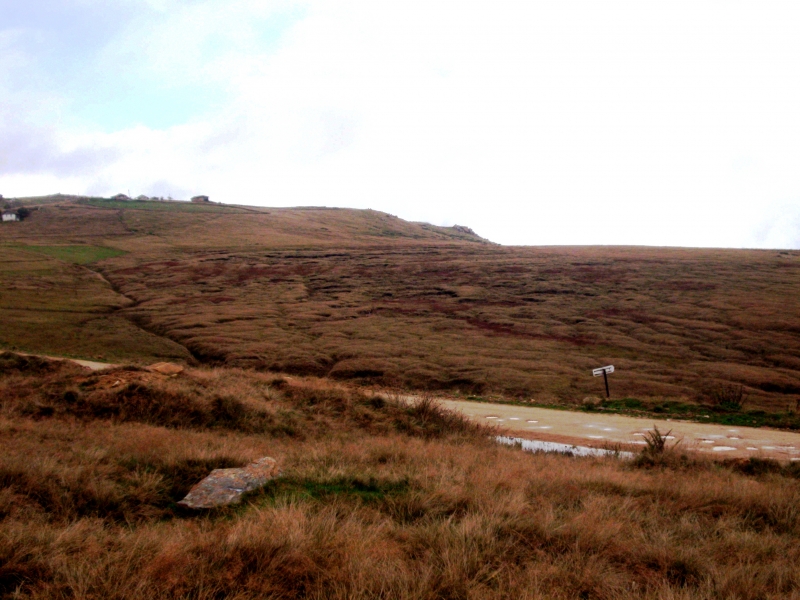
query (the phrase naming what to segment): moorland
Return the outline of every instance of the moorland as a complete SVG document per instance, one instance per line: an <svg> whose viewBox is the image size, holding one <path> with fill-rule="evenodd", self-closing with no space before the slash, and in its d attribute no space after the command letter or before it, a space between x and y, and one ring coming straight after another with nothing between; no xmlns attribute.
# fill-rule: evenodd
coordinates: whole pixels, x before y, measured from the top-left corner
<svg viewBox="0 0 800 600"><path fill-rule="evenodd" d="M56 197L38 205L27 220L0 228L0 348L104 360L147 361L163 358L352 381L366 386L447 392L480 399L574 406L587 396L603 396L602 383L591 377L591 368L614 363L610 409L673 412L695 417L723 404L737 388L744 407L789 426L800 398L800 252L789 251L616 247L501 247L464 230L408 222L378 211L316 208L275 209L175 202L124 202L91 198Z"/></svg>
<svg viewBox="0 0 800 600"><path fill-rule="evenodd" d="M800 373L800 252L782 251L498 246L465 229L411 223L377 211L313 208L284 209L56 196L18 200L31 209L26 220L0 226L0 511L0 597L6 598L710 598L800 598L800 464L760 460L712 460L669 446L644 450L634 461L526 453L491 442L494 430L440 409L434 394L575 408L602 391L590 368L613 363L612 401L588 408L701 418L762 418L774 425L796 428ZM211 469L243 465L264 455L277 458L283 474L238 506L197 513L175 504ZM22 353L95 359L119 365L96 372ZM186 370L171 377L142 368L156 361L180 362Z"/></svg>

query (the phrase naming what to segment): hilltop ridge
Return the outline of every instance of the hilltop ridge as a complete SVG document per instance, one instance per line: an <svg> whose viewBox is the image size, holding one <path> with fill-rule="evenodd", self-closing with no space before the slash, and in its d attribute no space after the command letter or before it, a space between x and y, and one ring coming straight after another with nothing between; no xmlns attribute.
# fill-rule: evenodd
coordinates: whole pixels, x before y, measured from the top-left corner
<svg viewBox="0 0 800 600"><path fill-rule="evenodd" d="M17 202L33 208L41 207L43 213L24 229L3 231L5 239L42 235L57 237L60 233L66 238L75 233L96 237L109 233L108 243L123 244L139 234L161 238L158 242L178 246L247 244L263 246L286 246L312 244L348 244L381 243L386 239L438 242L470 242L491 243L476 234L472 229L461 226L445 227L422 222L411 222L377 210L330 207L266 207L213 203L194 203L178 200L128 200L56 194L51 196L16 198L6 198L5 202ZM214 222L214 229L202 227Z"/></svg>

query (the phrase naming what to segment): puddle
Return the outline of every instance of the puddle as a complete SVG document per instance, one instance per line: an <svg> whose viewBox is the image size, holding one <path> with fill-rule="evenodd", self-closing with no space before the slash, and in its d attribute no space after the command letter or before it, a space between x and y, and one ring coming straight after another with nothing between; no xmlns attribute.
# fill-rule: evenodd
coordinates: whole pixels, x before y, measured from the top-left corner
<svg viewBox="0 0 800 600"><path fill-rule="evenodd" d="M735 436L734 436L730 436L729 439L734 440L738 440L742 438Z"/></svg>
<svg viewBox="0 0 800 600"><path fill-rule="evenodd" d="M627 459L635 457L632 452L617 452L612 450L593 448L581 446L536 440L528 440L520 438L515 438L503 436L496 436L496 441L503 444L510 445L519 445L524 451L568 454L575 456L616 456Z"/></svg>
<svg viewBox="0 0 800 600"><path fill-rule="evenodd" d="M489 419L497 419L500 417L494 416L487 416L484 418Z"/></svg>
<svg viewBox="0 0 800 600"><path fill-rule="evenodd" d="M706 439L702 440L701 439L701 443L712 444L714 443L714 440Z"/></svg>
<svg viewBox="0 0 800 600"><path fill-rule="evenodd" d="M516 421L520 420L520 418L516 417L510 417L509 420Z"/></svg>
<svg viewBox="0 0 800 600"><path fill-rule="evenodd" d="M756 451L759 449L755 447L747 447L746 449L750 451Z"/></svg>
<svg viewBox="0 0 800 600"><path fill-rule="evenodd" d="M595 439L604 439L604 436L598 435L589 435L588 438Z"/></svg>
<svg viewBox="0 0 800 600"><path fill-rule="evenodd" d="M530 423L538 423L538 420L528 420L525 422Z"/></svg>
<svg viewBox="0 0 800 600"><path fill-rule="evenodd" d="M732 451L737 449L735 447L727 446L717 446L712 449L712 450L716 452L727 451Z"/></svg>

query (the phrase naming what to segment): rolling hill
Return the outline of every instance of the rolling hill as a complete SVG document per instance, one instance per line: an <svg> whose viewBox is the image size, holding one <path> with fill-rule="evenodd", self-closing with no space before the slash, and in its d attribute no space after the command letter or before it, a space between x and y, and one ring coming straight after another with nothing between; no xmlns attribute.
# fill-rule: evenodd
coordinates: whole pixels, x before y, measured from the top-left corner
<svg viewBox="0 0 800 600"><path fill-rule="evenodd" d="M612 396L631 405L668 412L715 401L740 386L749 407L775 413L793 411L800 396L800 252L626 247L501 247L463 229L412 223L378 211L316 208L262 208L176 202L114 201L94 198L54 197L45 202L25 201L35 208L27 220L0 228L3 255L0 300L0 342L5 348L110 360L147 361L167 359L350 380L365 385L420 390L441 390L474 397L569 405L603 393L602 384L590 375L591 368L612 363L618 369L611 379Z"/></svg>
<svg viewBox="0 0 800 600"><path fill-rule="evenodd" d="M719 599L796 598L800 592L800 463L789 441L779 463L758 449L742 458L693 451L654 429L623 448L608 441L603 456L531 453L492 441L502 430L443 408L433 394L453 397L574 407L603 389L589 369L612 362L612 402L582 404L584 411L625 411L726 423L745 423L797 428L799 253L645 248L521 248L497 246L463 229L412 223L379 212L323 208L279 209L56 196L24 199L31 216L0 229L0 598L171 599L396 598ZM274 458L282 473L234 505L193 511L179 500L212 470L244 466L265 457ZM119 364L93 372L74 364L4 350L90 358ZM150 365L163 359L185 365L166 369ZM570 413L514 406L513 412ZM642 450L622 461L620 449Z"/></svg>

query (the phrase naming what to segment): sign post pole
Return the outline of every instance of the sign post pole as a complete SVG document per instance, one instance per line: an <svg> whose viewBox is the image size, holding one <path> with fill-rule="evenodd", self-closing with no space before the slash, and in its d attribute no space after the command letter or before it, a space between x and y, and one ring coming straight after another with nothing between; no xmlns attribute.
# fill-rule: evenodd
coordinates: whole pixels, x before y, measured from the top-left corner
<svg viewBox="0 0 800 600"><path fill-rule="evenodd" d="M607 398L610 398L610 394L608 380L608 374L614 373L615 369L613 365L609 365L604 367L593 369L592 373L596 378L602 374L604 381L606 393Z"/></svg>

